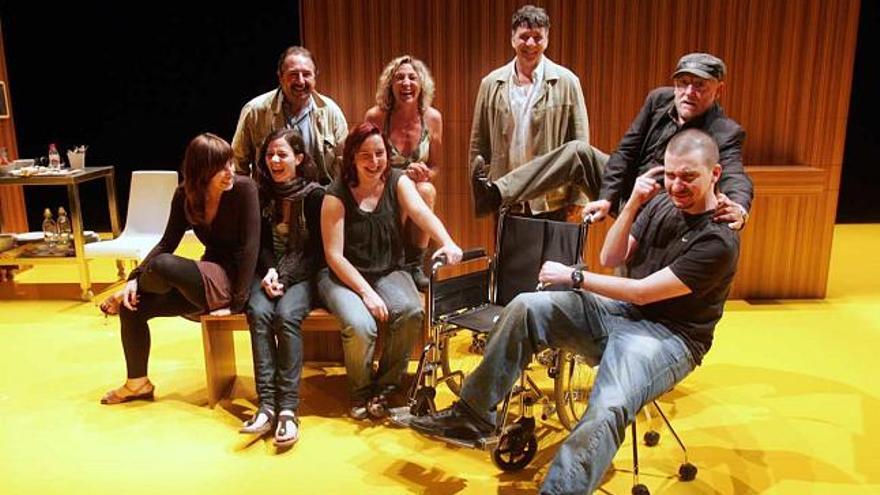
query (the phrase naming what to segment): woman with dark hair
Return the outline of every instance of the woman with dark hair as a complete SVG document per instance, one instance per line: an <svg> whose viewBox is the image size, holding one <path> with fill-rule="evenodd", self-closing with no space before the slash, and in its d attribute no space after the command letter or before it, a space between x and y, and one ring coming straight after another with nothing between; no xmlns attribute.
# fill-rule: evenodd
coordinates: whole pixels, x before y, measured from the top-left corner
<svg viewBox="0 0 880 495"><path fill-rule="evenodd" d="M209 133L204 133L194 138L187 147L182 166L183 184L175 191L166 228L161 240L136 269L132 271L124 288L101 304L102 312L120 315L122 341L127 367L127 380L122 386L108 392L101 400L101 404L116 404L140 399L153 400L154 387L146 374L151 342L148 320L154 317L201 314L207 313L223 315L242 311L247 301L256 263L259 235L259 216L256 185L250 178L235 175L231 147L224 139ZM200 262L180 257L173 254L186 230L192 228L205 247L205 252Z"/></svg>
<svg viewBox="0 0 880 495"><path fill-rule="evenodd" d="M436 197L436 190L433 184L441 158L442 130L443 126L441 113L431 105L434 94L434 81L426 65L420 60L407 54L394 59L387 64L380 76L376 96L376 104L366 112L365 120L381 128L389 145L388 162L392 167L402 169L415 184L418 192L429 208L433 210ZM420 291L427 287L428 280L422 268L423 257L429 241L428 234L409 221L405 227L406 235L405 252L406 262Z"/></svg>
<svg viewBox="0 0 880 495"><path fill-rule="evenodd" d="M301 323L311 309L313 276L324 263L320 232L320 213L324 190L319 184L315 166L305 149L303 140L296 130L282 129L270 134L263 145L256 173L259 192L261 219L261 238L256 278L253 282L247 312L250 326L256 387L259 398L259 409L241 428L241 433L260 434L270 431L277 416L274 441L277 446L290 446L299 438L299 422L296 416L302 367L302 348Z"/></svg>
<svg viewBox="0 0 880 495"><path fill-rule="evenodd" d="M378 127L369 123L363 123L350 132L345 142L341 175L329 187L322 207L321 224L324 249L328 266L318 274L318 291L324 302L342 323L342 342L352 401L351 416L358 419L384 416L389 395L399 389L406 370L409 352L420 331L424 314L421 298L409 273L404 270L403 250L404 246L403 226L408 218L442 245L433 256L445 255L450 263L459 263L462 253L442 224L421 199L413 183L402 170L389 167L387 152L389 146ZM373 356L380 323L383 329L383 350L376 373L372 374Z"/></svg>

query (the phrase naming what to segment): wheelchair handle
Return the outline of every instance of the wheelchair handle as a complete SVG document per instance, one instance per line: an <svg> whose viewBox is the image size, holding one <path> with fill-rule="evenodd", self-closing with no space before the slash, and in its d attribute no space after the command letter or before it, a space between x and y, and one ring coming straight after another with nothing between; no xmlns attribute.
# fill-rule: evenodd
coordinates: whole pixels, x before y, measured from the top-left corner
<svg viewBox="0 0 880 495"><path fill-rule="evenodd" d="M586 226L590 225L594 223L594 213L589 213L582 218L582 222L581 223L582 225Z"/></svg>
<svg viewBox="0 0 880 495"><path fill-rule="evenodd" d="M480 247L478 248L474 248L464 251L461 260L462 263L476 259L486 257L486 252L484 248ZM449 262L445 254L441 254L432 259L432 267L435 269L445 265Z"/></svg>

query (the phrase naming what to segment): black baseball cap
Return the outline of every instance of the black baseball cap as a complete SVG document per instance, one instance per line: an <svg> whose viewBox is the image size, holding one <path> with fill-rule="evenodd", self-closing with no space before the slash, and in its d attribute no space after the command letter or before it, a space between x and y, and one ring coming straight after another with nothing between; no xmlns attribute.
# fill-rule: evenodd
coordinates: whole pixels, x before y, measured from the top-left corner
<svg viewBox="0 0 880 495"><path fill-rule="evenodd" d="M684 73L689 73L705 79L710 79L723 80L726 71L726 67L723 61L719 58L713 55L706 53L691 53L681 57L675 71L672 76L672 79Z"/></svg>

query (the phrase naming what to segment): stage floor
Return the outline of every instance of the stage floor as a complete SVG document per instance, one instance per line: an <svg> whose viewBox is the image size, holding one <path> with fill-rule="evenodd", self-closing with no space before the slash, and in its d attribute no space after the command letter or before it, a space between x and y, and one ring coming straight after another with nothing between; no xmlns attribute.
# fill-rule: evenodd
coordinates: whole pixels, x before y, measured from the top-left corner
<svg viewBox="0 0 880 495"><path fill-rule="evenodd" d="M120 384L125 372L116 318L105 321L93 304L64 300L34 301L0 301L0 494L47 494L264 493L344 493L507 494L534 493L565 433L554 419L538 424L540 451L530 466L520 473L504 474L493 465L487 453L448 446L403 429L348 420L344 369L307 366L304 374L301 441L291 450L278 455L270 441L237 435L237 428L253 407L249 399L237 399L213 410L207 407L200 326L179 318L154 320L150 374L156 386L157 401L108 407L97 403L104 392ZM696 481L684 484L673 478L680 461L679 450L664 428L660 446L640 449L642 480L654 494L880 494L880 392L876 375L880 365L880 225L842 225L835 228L828 296L826 300L729 302L704 365L660 401L689 447L690 460L700 469ZM247 332L236 332L239 372L244 374L235 395L253 397L252 370ZM22 275L22 282L39 278L75 281L76 272L45 266ZM602 488L612 494L629 494L631 478L628 470L610 474ZM627 470L632 466L629 437L615 460L615 467ZM96 279L111 280L114 268L95 263Z"/></svg>

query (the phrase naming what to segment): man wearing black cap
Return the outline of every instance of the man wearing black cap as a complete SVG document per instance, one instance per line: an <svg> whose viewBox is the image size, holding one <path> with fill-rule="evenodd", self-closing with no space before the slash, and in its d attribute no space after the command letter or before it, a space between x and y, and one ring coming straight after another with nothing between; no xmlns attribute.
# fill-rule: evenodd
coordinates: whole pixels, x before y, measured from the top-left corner
<svg viewBox="0 0 880 495"><path fill-rule="evenodd" d="M681 57L673 75L673 87L660 87L650 92L642 108L604 167L601 190L597 199L587 204L584 211L598 221L609 213L616 214L620 205L626 202L637 176L658 165L662 165L666 145L673 136L686 129L695 128L705 131L718 143L722 172L718 185L718 205L713 221L726 223L735 229L741 229L746 223L753 193L752 184L742 165L742 143L746 133L734 120L728 117L717 101L723 90L726 67L722 59L706 53L691 53ZM590 183L591 170L575 162L550 162L554 167L546 167L544 163L527 165L513 171L497 182L528 184L515 190L509 187L498 187L487 181L473 181L474 193L498 204L513 203L529 199L534 195L565 182Z"/></svg>

